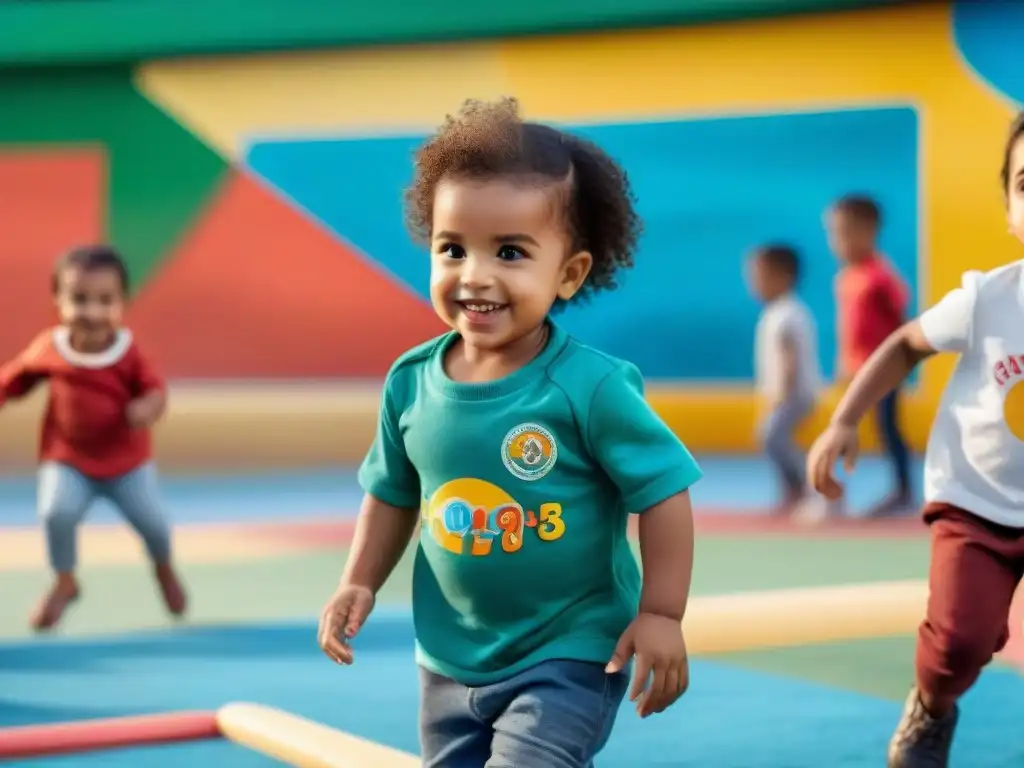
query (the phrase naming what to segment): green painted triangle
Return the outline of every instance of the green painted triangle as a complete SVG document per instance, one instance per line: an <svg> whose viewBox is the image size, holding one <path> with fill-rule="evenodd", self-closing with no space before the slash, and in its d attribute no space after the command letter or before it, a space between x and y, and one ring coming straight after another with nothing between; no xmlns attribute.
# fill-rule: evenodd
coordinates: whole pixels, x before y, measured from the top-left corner
<svg viewBox="0 0 1024 768"><path fill-rule="evenodd" d="M11 149L10 145L102 145L108 154L109 191L107 232L110 240L126 254L136 287L142 284L175 245L207 203L228 165L214 152L140 94L133 86L129 67L29 70L0 72L0 148Z"/></svg>

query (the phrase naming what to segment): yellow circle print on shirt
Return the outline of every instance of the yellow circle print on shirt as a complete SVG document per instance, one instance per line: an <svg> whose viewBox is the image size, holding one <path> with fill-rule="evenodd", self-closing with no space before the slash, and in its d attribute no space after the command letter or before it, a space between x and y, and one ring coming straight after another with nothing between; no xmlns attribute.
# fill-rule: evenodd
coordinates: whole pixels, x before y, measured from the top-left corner
<svg viewBox="0 0 1024 768"><path fill-rule="evenodd" d="M1011 387L1004 400L1004 418L1010 432L1024 443L1024 380L1018 380Z"/></svg>

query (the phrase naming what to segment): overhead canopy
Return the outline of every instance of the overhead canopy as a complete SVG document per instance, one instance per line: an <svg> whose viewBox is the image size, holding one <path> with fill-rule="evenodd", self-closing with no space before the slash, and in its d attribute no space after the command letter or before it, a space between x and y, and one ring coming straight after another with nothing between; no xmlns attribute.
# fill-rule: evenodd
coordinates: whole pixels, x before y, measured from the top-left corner
<svg viewBox="0 0 1024 768"><path fill-rule="evenodd" d="M907 0L518 0L514 2L488 2L484 0L10 0L0 3L0 67L113 63L174 56L307 48L411 43L693 23L903 4Z"/></svg>

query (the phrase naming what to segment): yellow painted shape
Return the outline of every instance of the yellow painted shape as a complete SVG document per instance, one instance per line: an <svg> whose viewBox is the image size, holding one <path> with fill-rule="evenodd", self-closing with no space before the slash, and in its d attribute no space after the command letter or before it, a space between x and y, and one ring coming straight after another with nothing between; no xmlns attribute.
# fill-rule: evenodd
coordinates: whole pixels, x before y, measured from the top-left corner
<svg viewBox="0 0 1024 768"><path fill-rule="evenodd" d="M248 138L315 134L324 132L375 135L434 128L467 97L492 98L501 95L503 82L496 48L486 44L453 45L269 54L150 62L136 71L136 84L142 93L229 160L240 157Z"/></svg>
<svg viewBox="0 0 1024 768"><path fill-rule="evenodd" d="M906 104L918 109L921 172L919 286L926 307L958 284L966 269L988 269L1018 258L1013 241L1007 235L997 177L1001 148L1012 112L1010 106L976 79L961 60L953 39L950 6L941 4L710 26L502 42L501 52L510 90L522 99L529 116L540 119L581 122L758 114ZM758 408L752 392L704 391L679 388L651 395L667 422L698 449L740 450L755 447L753 428ZM915 447L922 447L952 360L945 358L927 366L917 396L908 400L905 417ZM762 183L756 168L751 170L751 183ZM811 420L816 428L823 423L823 414Z"/></svg>
<svg viewBox="0 0 1024 768"><path fill-rule="evenodd" d="M222 734L232 742L296 768L417 768L420 764L419 759L407 753L357 737L278 709L251 703L228 703L215 713L217 725ZM324 657L323 664L326 672L330 662Z"/></svg>
<svg viewBox="0 0 1024 768"><path fill-rule="evenodd" d="M692 597L683 624L688 650L693 654L710 654L772 648L795 647L813 644L909 634L915 631L924 615L928 592L927 582L922 580L901 581L757 591L726 595Z"/></svg>
<svg viewBox="0 0 1024 768"><path fill-rule="evenodd" d="M252 561L276 557L288 552L309 549L309 545L277 540L260 531L251 532L229 525L195 525L178 527L174 533L175 558L182 564L211 564ZM149 562L137 535L126 526L83 526L78 533L80 558L87 565L117 566L143 564ZM40 568L46 560L42 529L25 527L0 530L0 572Z"/></svg>

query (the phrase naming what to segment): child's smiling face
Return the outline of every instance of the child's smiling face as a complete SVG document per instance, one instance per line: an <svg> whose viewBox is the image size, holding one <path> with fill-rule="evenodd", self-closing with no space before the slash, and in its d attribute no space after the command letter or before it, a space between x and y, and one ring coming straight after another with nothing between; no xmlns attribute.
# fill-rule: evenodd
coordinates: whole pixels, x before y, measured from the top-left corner
<svg viewBox="0 0 1024 768"><path fill-rule="evenodd" d="M556 299L568 300L578 291L589 271L592 260L588 252L571 253L571 241L564 217L563 191L555 185L519 183L506 179L483 180L445 180L438 184L434 200L431 245L431 300L437 314L463 337L466 344L482 350L498 350L540 328Z"/></svg>
<svg viewBox="0 0 1024 768"><path fill-rule="evenodd" d="M1020 241L1024 243L1024 135L1020 135L1016 141L1010 155L1007 197L1007 213L1010 230Z"/></svg>
<svg viewBox="0 0 1024 768"><path fill-rule="evenodd" d="M122 322L124 307L124 288L121 277L116 270L109 268L84 268L76 266L66 266L59 271L54 299L61 323L69 328L76 339L85 347L82 351L99 351L110 342Z"/></svg>

